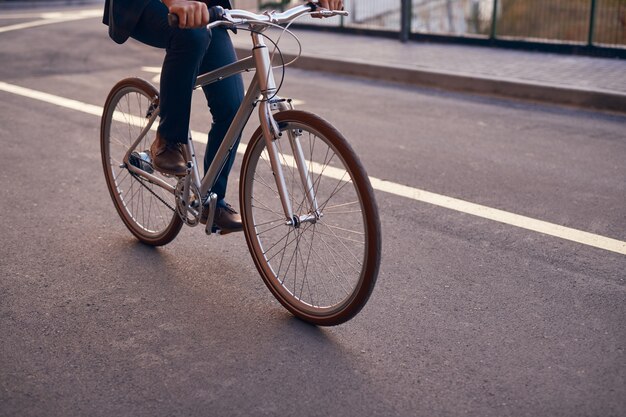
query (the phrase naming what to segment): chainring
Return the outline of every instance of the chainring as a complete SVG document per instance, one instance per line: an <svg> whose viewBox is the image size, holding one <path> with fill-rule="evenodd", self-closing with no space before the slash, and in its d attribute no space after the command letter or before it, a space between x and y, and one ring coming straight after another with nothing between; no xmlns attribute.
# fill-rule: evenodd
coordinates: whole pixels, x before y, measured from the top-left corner
<svg viewBox="0 0 626 417"><path fill-rule="evenodd" d="M175 191L176 208L176 212L184 223L190 226L196 226L199 222L201 212L200 208L202 207L199 189L195 184L190 183L189 198L188 202L183 201L183 197L185 190L185 177L181 177L178 181Z"/></svg>

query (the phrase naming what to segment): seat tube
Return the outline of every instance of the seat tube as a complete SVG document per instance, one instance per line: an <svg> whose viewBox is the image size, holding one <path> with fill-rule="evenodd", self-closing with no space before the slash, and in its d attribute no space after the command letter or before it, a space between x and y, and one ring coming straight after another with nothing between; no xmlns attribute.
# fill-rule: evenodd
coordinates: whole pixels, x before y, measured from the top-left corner
<svg viewBox="0 0 626 417"><path fill-rule="evenodd" d="M259 104L259 117L262 131L269 157L271 166L275 179L283 210L288 223L295 224L293 210L282 168L280 161L280 157L276 141L280 136L280 130L272 115L268 101L276 92L276 85L273 75L270 55L261 35L253 31L251 34L254 46L253 53L256 69L256 76L262 96L262 100Z"/></svg>
<svg viewBox="0 0 626 417"><path fill-rule="evenodd" d="M198 168L196 155L191 133L190 129L188 133L188 138L187 145L185 149L185 157L186 161L192 163L192 169L194 185L200 188L201 184L201 178L199 172L199 168Z"/></svg>

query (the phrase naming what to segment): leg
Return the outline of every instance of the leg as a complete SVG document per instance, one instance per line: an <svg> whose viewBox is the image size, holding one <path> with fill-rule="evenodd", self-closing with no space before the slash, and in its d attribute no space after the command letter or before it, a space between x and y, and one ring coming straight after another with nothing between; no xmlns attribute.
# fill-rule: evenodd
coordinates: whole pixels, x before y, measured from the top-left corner
<svg viewBox="0 0 626 417"><path fill-rule="evenodd" d="M167 19L168 9L157 0L151 0L144 10L131 36L145 44L166 50L161 76L160 91L160 121L156 138L150 148L153 166L163 173L174 175L184 175L186 171L186 161L181 147L187 140L191 106L191 98L200 63L211 40L211 33L204 28L198 29L181 29L168 27Z"/></svg>
<svg viewBox="0 0 626 417"><path fill-rule="evenodd" d="M213 121L209 135L204 161L205 174L212 162L243 99L244 91L242 76L238 74L203 87L205 96L212 115ZM224 234L242 230L241 217L224 201L228 177L234 161L239 141L239 137L219 175L212 190L218 196L218 205L213 225ZM236 56L228 32L224 29L213 29L212 34L212 40L200 68L201 73L207 72L236 61Z"/></svg>
<svg viewBox="0 0 626 417"><path fill-rule="evenodd" d="M168 8L157 0L152 0L145 9L131 37L145 44L158 48L165 49L166 53L162 69L160 87L160 114L159 135L169 143L186 143L188 132L191 104L191 97L200 64L211 41L211 32L203 28L199 29L181 29L169 27L167 20Z"/></svg>
<svg viewBox="0 0 626 417"><path fill-rule="evenodd" d="M205 173L212 162L223 139L243 99L244 89L242 78L239 74L202 87L213 118L212 126L208 138L208 143L204 160ZM200 67L200 72L204 73L236 61L236 55L228 33L225 29L213 29L211 42ZM228 176L235 158L239 139L217 179L213 192L216 193L221 204L225 196Z"/></svg>

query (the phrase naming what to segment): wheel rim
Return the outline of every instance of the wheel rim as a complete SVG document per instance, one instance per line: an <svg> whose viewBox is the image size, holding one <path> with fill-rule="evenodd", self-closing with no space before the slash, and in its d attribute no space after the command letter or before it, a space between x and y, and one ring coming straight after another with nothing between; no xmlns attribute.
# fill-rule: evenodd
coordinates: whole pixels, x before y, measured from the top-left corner
<svg viewBox="0 0 626 417"><path fill-rule="evenodd" d="M251 158L245 186L251 191L248 208L249 212L247 228L252 238L253 245L264 274L280 299L299 310L312 315L327 316L340 311L355 298L362 284L365 266L365 258L368 251L367 227L360 195L353 178L355 174L350 171L334 146L319 132L303 124L291 122L282 126L283 132L301 132L299 139L307 161L307 172L311 179L323 217L313 223L302 223L299 228L287 226L269 161L268 153L263 140L257 140ZM298 215L311 214L313 210L305 195L288 138L289 134L284 134L277 142L284 174L294 212Z"/></svg>
<svg viewBox="0 0 626 417"><path fill-rule="evenodd" d="M133 86L120 89L110 102L107 117L108 122L104 129L105 141L105 169L109 179L109 184L119 212L126 224L130 226L132 230L144 237L151 238L157 238L168 232L173 222L175 202L174 196L159 186L150 183L132 174L124 165L123 159L129 148L149 122L147 115L156 93L151 96L142 90ZM136 152L147 152L155 136L154 130L150 130L136 148ZM153 174L175 186L177 180L159 174L155 170ZM135 158L136 163L142 163Z"/></svg>

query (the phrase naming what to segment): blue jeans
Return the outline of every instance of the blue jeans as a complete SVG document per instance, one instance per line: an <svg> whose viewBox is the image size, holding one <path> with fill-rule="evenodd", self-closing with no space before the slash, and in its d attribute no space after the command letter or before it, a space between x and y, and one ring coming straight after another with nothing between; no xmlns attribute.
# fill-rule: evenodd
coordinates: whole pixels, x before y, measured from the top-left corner
<svg viewBox="0 0 626 417"><path fill-rule="evenodd" d="M198 73L204 73L236 61L236 55L228 33L225 29L215 29L211 31L204 29L185 29L171 28L167 23L168 8L157 0L152 0L145 8L131 37L145 44L166 50L165 57L162 68L160 84L160 121L158 129L159 134L167 143L186 143L189 125L192 93ZM202 87L213 119L204 160L205 173L212 161L243 99L244 91L243 81L241 75L236 75ZM228 176L235 158L239 138L211 191L217 194L219 200L223 200L226 190Z"/></svg>

